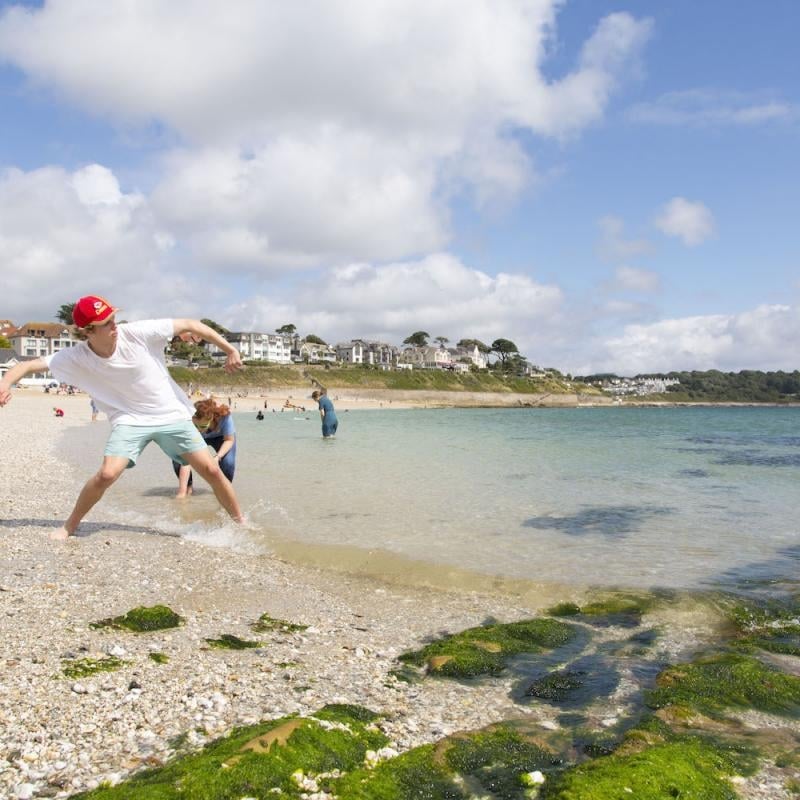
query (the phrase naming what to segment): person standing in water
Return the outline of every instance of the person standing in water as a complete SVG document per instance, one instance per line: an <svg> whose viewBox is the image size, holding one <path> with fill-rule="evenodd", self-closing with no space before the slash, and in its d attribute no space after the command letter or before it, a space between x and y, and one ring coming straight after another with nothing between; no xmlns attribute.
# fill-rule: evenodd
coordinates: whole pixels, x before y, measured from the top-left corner
<svg viewBox="0 0 800 800"><path fill-rule="evenodd" d="M215 402L213 397L195 402L194 423L207 445L215 450L215 458L226 478L232 483L234 477L236 456L236 431L229 407ZM173 468L179 480L177 498L184 498L192 493L193 479L191 467L173 460Z"/></svg>
<svg viewBox="0 0 800 800"><path fill-rule="evenodd" d="M318 402L318 405L322 422L322 432L323 438L328 438L332 437L336 434L338 426L338 421L332 401L328 398L326 390L315 390L312 394L312 399Z"/></svg>
<svg viewBox="0 0 800 800"><path fill-rule="evenodd" d="M134 467L141 452L153 440L168 456L189 465L210 484L219 502L236 522L244 521L235 492L216 459L212 459L205 442L191 420L194 408L186 395L169 375L164 359L164 349L176 334L186 341L204 340L214 344L227 354L225 370L232 373L243 366L237 349L211 328L196 319L163 319L117 324L114 317L118 309L102 297L90 295L79 298L73 309L73 320L82 341L76 346L14 365L0 381L0 408L12 400L11 387L26 374L50 370L58 381L78 386L92 397L99 409L109 417L111 429L100 468L84 485L69 516L61 527L50 535L55 539L66 539L74 534L83 519L127 468Z"/></svg>

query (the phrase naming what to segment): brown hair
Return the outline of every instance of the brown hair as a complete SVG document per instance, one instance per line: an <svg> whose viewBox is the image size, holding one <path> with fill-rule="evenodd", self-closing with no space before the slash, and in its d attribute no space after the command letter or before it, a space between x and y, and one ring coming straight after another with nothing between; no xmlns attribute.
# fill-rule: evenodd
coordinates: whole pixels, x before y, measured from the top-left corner
<svg viewBox="0 0 800 800"><path fill-rule="evenodd" d="M218 426L221 419L230 414L230 408L226 405L216 403L213 398L208 398L195 402L195 418L207 419L210 420L209 425L209 430L215 430Z"/></svg>

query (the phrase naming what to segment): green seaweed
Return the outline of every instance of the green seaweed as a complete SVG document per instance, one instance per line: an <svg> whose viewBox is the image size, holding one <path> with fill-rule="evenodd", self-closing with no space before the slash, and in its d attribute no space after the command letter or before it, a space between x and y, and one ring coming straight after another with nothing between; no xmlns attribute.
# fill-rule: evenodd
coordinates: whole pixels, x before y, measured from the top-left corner
<svg viewBox="0 0 800 800"><path fill-rule="evenodd" d="M525 694L536 698L558 702L566 699L576 690L582 687L585 682L585 672L580 670L558 670L550 673L534 681L526 690Z"/></svg>
<svg viewBox="0 0 800 800"><path fill-rule="evenodd" d="M308 626L303 624L293 623L283 620L274 618L265 612L254 622L249 626L256 632L265 632L278 631L288 633L301 632L307 630Z"/></svg>
<svg viewBox="0 0 800 800"><path fill-rule="evenodd" d="M541 748L507 726L499 727L465 737L458 737L453 740L452 745L446 752L445 758L450 768L462 776L474 779L497 800L514 800L528 796L527 774L537 770L552 768L554 761L553 754Z"/></svg>
<svg viewBox="0 0 800 800"><path fill-rule="evenodd" d="M642 616L653 608L656 603L656 597L625 593L614 593L582 606L580 610L580 615L598 620L604 618L610 624L637 625L641 622Z"/></svg>
<svg viewBox="0 0 800 800"><path fill-rule="evenodd" d="M463 678L485 675L497 675L505 668L508 657L522 653L534 653L564 645L575 636L574 626L549 618L538 618L511 623L490 625L472 628L436 640L415 651L406 652L398 658L401 662L427 668L427 673L441 676Z"/></svg>
<svg viewBox="0 0 800 800"><path fill-rule="evenodd" d="M150 607L141 606L131 610L124 615L91 623L90 627L96 629L108 627L127 630L138 633L173 628L177 627L183 623L183 618L163 604Z"/></svg>
<svg viewBox="0 0 800 800"><path fill-rule="evenodd" d="M335 771L349 771L361 768L368 750L377 750L388 742L384 735L369 726L376 717L371 711L354 706L334 706L322 708L314 718L300 718L291 716L235 730L229 735L211 743L197 753L177 757L163 767L139 773L114 787L104 787L75 796L87 800L239 800L244 797L273 797L299 798L308 792L299 783L300 774L318 779L321 788L329 788L335 780L330 774Z"/></svg>
<svg viewBox="0 0 800 800"><path fill-rule="evenodd" d="M380 763L372 769L359 769L345 776L336 784L336 796L344 800L468 800L468 796L456 785L450 772L437 756L435 745L423 745L394 758Z"/></svg>
<svg viewBox="0 0 800 800"><path fill-rule="evenodd" d="M753 652L758 649L781 654L800 656L800 598L794 597L787 600L769 599L758 599L724 598L721 602L725 616L737 634L731 644L734 648L744 652Z"/></svg>
<svg viewBox="0 0 800 800"><path fill-rule="evenodd" d="M163 664L168 663L170 657L165 654L160 652L151 652L147 655L151 660L158 664Z"/></svg>
<svg viewBox="0 0 800 800"><path fill-rule="evenodd" d="M80 659L66 659L62 660L62 673L68 678L75 679L87 677L102 672L115 671L131 663L110 655L99 659L84 658Z"/></svg>
<svg viewBox="0 0 800 800"><path fill-rule="evenodd" d="M223 649L240 650L261 647L261 642L242 639L232 634L221 634L219 638L215 639L206 637L205 641L209 644L211 648L218 649Z"/></svg>
<svg viewBox="0 0 800 800"><path fill-rule="evenodd" d="M738 761L727 753L697 738L686 739L656 744L636 753L614 754L578 765L552 778L543 796L550 800L605 800L628 797L638 800L667 800L672 797L686 800L736 800L737 795L728 779L739 770Z"/></svg>
<svg viewBox="0 0 800 800"><path fill-rule="evenodd" d="M556 617L573 616L578 615L581 610L577 604L570 602L562 602L546 610L546 614Z"/></svg>
<svg viewBox="0 0 800 800"><path fill-rule="evenodd" d="M751 708L778 714L796 714L800 709L800 678L785 674L767 666L757 659L749 656L732 653L726 653L706 657L691 663L669 667L660 673L656 681L656 688L646 693L646 703L651 708L661 708L667 706L684 706L711 715L718 715L724 710L730 708Z"/></svg>

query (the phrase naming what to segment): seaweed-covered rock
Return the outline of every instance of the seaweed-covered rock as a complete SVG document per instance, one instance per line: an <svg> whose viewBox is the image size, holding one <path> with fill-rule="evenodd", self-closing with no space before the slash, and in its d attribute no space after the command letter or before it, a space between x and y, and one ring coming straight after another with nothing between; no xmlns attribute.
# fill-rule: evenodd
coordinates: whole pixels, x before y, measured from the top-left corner
<svg viewBox="0 0 800 800"><path fill-rule="evenodd" d="M109 618L90 624L91 628L101 628L108 627L118 629L123 629L139 633L178 627L183 623L183 619L166 605L156 605L151 607L137 607L118 617Z"/></svg>
<svg viewBox="0 0 800 800"><path fill-rule="evenodd" d="M363 766L367 753L384 747L388 739L371 725L378 715L356 706L331 706L324 708L312 718L286 717L233 731L230 735L217 740L198 753L179 757L161 768L140 773L114 787L104 787L75 796L89 800L236 800L245 797L272 797L299 798L315 791L332 787L340 772L355 770Z"/></svg>
<svg viewBox="0 0 800 800"><path fill-rule="evenodd" d="M261 642L257 641L243 639L232 634L221 634L218 639L210 638L205 639L211 648L218 649L224 649L239 650L256 648L261 646Z"/></svg>
<svg viewBox="0 0 800 800"><path fill-rule="evenodd" d="M581 606L568 602L559 604L549 609L546 613L558 617L581 617L583 621L598 627L616 626L627 627L634 627L640 624L643 615L653 608L657 601L656 596L619 592L615 592L601 597L596 600Z"/></svg>
<svg viewBox="0 0 800 800"><path fill-rule="evenodd" d="M548 674L534 681L524 693L529 696L541 699L558 702L564 700L585 684L586 673L582 670L559 670Z"/></svg>
<svg viewBox="0 0 800 800"><path fill-rule="evenodd" d="M693 800L734 800L738 797L728 778L738 772L738 766L726 752L698 739L686 739L680 741L664 742L631 754L614 754L588 762L567 770L554 778L546 794L547 800L605 800L628 797L638 800L665 800L669 798L685 798Z"/></svg>
<svg viewBox="0 0 800 800"><path fill-rule="evenodd" d="M511 623L500 623L468 629L452 635L445 636L416 651L406 652L399 657L401 662L426 667L429 674L461 678L483 675L497 675L503 670L509 657L523 653L535 653L565 645L575 636L574 626L549 618L537 618Z"/></svg>
<svg viewBox="0 0 800 800"><path fill-rule="evenodd" d="M308 626L303 624L295 623L271 617L268 613L264 613L254 622L249 626L256 632L269 632L276 631L286 633L290 633L301 632L307 630Z"/></svg>
<svg viewBox="0 0 800 800"><path fill-rule="evenodd" d="M800 678L785 674L769 667L754 657L732 653L726 653L703 658L691 663L668 667L657 676L656 688L646 693L646 705L655 709L667 706L682 706L712 715L718 715L728 708L751 708L778 714L795 714L800 711Z"/></svg>
<svg viewBox="0 0 800 800"><path fill-rule="evenodd" d="M112 655L109 655L102 658L96 659L89 658L73 659L66 659L62 660L62 673L68 678L75 679L87 677L99 673L113 671L117 670L130 663Z"/></svg>

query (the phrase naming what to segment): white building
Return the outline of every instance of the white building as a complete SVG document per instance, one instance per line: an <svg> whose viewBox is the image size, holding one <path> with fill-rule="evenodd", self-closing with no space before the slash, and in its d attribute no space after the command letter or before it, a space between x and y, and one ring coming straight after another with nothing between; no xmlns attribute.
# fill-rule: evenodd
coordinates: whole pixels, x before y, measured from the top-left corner
<svg viewBox="0 0 800 800"><path fill-rule="evenodd" d="M254 332L231 332L224 337L239 350L243 360L253 360L284 364L291 363L292 343L291 337L277 334L270 334ZM223 351L213 345L208 345L207 349L212 356L216 358L224 357Z"/></svg>
<svg viewBox="0 0 800 800"><path fill-rule="evenodd" d="M5 334L10 341L17 356L36 357L47 356L66 348L76 346L80 341L72 335L71 330L62 323L28 322Z"/></svg>

